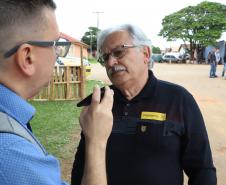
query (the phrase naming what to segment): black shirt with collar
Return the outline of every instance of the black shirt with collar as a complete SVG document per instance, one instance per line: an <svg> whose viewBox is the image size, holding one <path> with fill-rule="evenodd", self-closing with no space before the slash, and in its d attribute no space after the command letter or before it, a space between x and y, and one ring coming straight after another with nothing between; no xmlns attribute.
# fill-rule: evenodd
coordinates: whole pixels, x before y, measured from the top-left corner
<svg viewBox="0 0 226 185"><path fill-rule="evenodd" d="M149 71L149 78L145 86L139 94L131 100L127 100L115 86L110 86L114 91L113 115L114 119L113 129L107 144L107 151L106 162L108 178L108 185L183 185L183 169L189 178L189 185L216 185L216 170L213 164L211 151L205 126L201 113L193 97L187 90L180 86L167 82L156 79L151 70ZM82 135L78 149L76 154L72 172L72 185L77 185L81 184L84 166L84 136Z"/></svg>

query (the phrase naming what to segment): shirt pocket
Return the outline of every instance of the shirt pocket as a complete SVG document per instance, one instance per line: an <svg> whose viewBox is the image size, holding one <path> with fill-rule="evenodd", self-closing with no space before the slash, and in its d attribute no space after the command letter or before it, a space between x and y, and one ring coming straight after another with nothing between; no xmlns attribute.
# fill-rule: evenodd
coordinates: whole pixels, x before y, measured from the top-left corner
<svg viewBox="0 0 226 185"><path fill-rule="evenodd" d="M164 155L166 152L168 156L169 153L179 153L181 136L183 135L183 127L181 123L177 123L172 121L151 121L145 122L141 121L143 122L138 122L136 132L136 136L135 143L136 147L136 152L142 154L142 155L149 154L158 154L159 156L160 152Z"/></svg>

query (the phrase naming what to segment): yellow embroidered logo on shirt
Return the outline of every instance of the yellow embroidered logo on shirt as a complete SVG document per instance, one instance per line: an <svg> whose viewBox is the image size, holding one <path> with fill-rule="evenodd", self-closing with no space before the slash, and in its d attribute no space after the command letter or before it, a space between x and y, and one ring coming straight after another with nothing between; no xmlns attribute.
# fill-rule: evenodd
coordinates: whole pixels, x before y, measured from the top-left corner
<svg viewBox="0 0 226 185"><path fill-rule="evenodd" d="M142 112L141 117L141 119L156 120L161 121L165 121L166 119L166 113L152 112Z"/></svg>

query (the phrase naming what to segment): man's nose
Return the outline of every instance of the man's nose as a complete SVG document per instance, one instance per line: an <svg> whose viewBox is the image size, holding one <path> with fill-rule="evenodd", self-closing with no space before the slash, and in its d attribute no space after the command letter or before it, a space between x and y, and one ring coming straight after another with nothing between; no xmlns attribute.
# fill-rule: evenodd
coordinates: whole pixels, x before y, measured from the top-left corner
<svg viewBox="0 0 226 185"><path fill-rule="evenodd" d="M106 62L108 66L113 66L118 63L118 60L114 57L110 55L109 56L109 57L107 61Z"/></svg>

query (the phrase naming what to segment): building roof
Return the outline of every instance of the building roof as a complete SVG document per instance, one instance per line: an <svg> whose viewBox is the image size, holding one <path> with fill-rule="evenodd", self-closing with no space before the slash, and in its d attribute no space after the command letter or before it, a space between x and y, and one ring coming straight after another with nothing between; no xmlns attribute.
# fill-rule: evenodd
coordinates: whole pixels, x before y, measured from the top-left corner
<svg viewBox="0 0 226 185"><path fill-rule="evenodd" d="M76 45L82 46L86 48L89 48L89 45L86 44L68 35L62 32L60 32L60 38L62 38L68 40L70 42L71 42Z"/></svg>
<svg viewBox="0 0 226 185"><path fill-rule="evenodd" d="M190 51L190 44L181 44L179 48L180 51L181 48L185 49L189 49Z"/></svg>

